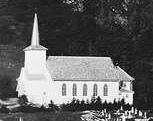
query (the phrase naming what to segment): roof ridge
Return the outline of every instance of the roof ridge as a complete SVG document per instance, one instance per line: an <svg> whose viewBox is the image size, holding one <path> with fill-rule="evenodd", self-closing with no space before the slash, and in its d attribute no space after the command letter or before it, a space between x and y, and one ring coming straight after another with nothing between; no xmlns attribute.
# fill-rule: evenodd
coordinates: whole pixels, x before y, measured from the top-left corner
<svg viewBox="0 0 153 121"><path fill-rule="evenodd" d="M128 73L118 66L116 67L121 71L127 76L130 78L132 79L130 80L135 80L133 77L128 74Z"/></svg>
<svg viewBox="0 0 153 121"><path fill-rule="evenodd" d="M108 56L104 57L94 56L48 56L48 58L54 57L54 58L58 57L56 58L104 58L111 59L111 57L106 57Z"/></svg>

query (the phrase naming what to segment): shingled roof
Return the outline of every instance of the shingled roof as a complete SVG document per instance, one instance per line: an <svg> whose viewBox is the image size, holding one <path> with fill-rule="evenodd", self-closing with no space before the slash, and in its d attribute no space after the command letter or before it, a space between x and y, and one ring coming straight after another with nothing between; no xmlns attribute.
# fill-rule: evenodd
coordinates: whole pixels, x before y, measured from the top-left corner
<svg viewBox="0 0 153 121"><path fill-rule="evenodd" d="M135 80L129 75L122 69L118 66L114 66L114 65L110 57L87 57L69 56L49 56L47 60L47 66L52 78L56 81L119 81L121 80L128 81Z"/></svg>

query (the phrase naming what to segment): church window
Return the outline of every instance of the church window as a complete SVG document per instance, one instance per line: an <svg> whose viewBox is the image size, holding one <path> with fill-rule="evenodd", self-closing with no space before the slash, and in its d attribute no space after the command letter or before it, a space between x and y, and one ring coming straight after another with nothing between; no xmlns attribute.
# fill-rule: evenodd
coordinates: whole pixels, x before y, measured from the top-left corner
<svg viewBox="0 0 153 121"><path fill-rule="evenodd" d="M66 96L66 84L63 84L62 87L62 96Z"/></svg>
<svg viewBox="0 0 153 121"><path fill-rule="evenodd" d="M75 84L73 84L73 96L77 96L77 85Z"/></svg>
<svg viewBox="0 0 153 121"><path fill-rule="evenodd" d="M105 84L103 88L103 94L104 96L108 96L108 86Z"/></svg>
<svg viewBox="0 0 153 121"><path fill-rule="evenodd" d="M123 81L120 81L119 84L119 90L122 89L123 85Z"/></svg>
<svg viewBox="0 0 153 121"><path fill-rule="evenodd" d="M83 96L87 96L87 84L84 84L83 87Z"/></svg>
<svg viewBox="0 0 153 121"><path fill-rule="evenodd" d="M98 88L96 83L95 85L94 83L93 90L93 96L97 96L97 88Z"/></svg>
<svg viewBox="0 0 153 121"><path fill-rule="evenodd" d="M132 91L133 90L133 86L131 81L130 86L130 90Z"/></svg>

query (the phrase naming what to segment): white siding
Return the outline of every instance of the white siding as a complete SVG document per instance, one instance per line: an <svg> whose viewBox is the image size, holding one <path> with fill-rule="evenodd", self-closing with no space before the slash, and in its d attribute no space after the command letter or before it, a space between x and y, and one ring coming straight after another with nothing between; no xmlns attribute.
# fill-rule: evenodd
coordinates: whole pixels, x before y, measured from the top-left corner
<svg viewBox="0 0 153 121"><path fill-rule="evenodd" d="M46 68L46 50L40 50L42 51L35 50L31 50L33 51L25 51L25 65L24 65L26 70L28 71L26 72L33 74L44 73L44 69Z"/></svg>
<svg viewBox="0 0 153 121"><path fill-rule="evenodd" d="M71 81L56 81L54 82L55 88L57 91L54 90L54 91L56 94L54 98L53 97L53 101L59 104L60 102L60 104L65 102L65 103L72 100L73 98L73 97L80 100L85 100L89 99L90 100L92 98L93 94L93 88L94 84L97 84L98 88L98 92L97 90L98 96L100 96L102 99L102 101L106 101L105 100L109 102L113 102L115 98L118 99L118 96L119 88L115 88L119 86L118 83L119 82L103 82L87 81L73 81L75 82ZM64 84L65 82L67 89L67 94L66 96L62 96L62 84ZM107 84L108 88L108 96L103 96L103 88L104 84ZM73 90L72 92L73 87L72 89L74 82L77 86L77 96L73 96L72 94ZM87 84L87 96L83 96L83 84Z"/></svg>

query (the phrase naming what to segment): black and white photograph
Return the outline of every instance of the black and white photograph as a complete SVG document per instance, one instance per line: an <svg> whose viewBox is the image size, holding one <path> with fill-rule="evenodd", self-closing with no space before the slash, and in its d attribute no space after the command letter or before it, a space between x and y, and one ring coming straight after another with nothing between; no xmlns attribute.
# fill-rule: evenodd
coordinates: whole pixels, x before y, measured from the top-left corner
<svg viewBox="0 0 153 121"><path fill-rule="evenodd" d="M0 0L0 121L153 121L153 0Z"/></svg>

